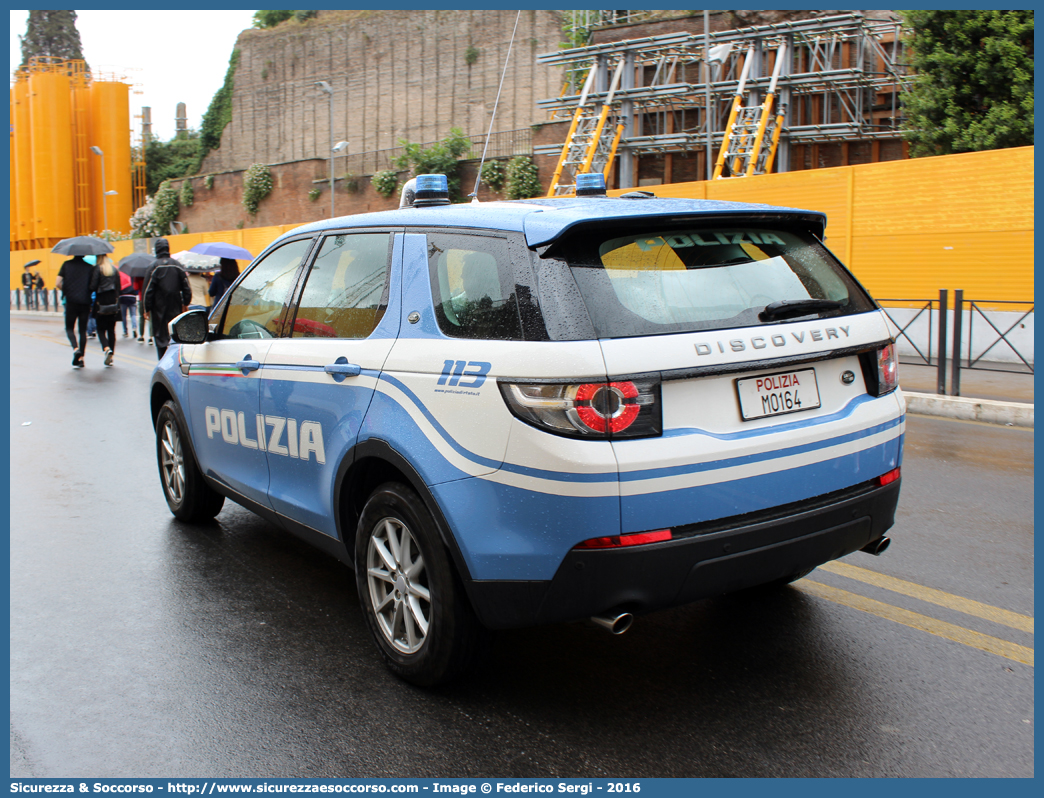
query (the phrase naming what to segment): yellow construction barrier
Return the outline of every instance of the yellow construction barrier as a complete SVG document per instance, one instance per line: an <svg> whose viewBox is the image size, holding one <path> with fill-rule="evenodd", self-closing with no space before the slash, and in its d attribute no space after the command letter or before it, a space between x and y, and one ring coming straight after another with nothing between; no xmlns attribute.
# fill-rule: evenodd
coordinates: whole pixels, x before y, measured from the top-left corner
<svg viewBox="0 0 1044 798"><path fill-rule="evenodd" d="M826 243L876 298L912 299L938 297L939 289L963 289L967 298L1033 302L1034 147L1017 148L710 181L702 181L647 187L658 196L752 202L817 210L827 213Z"/></svg>
<svg viewBox="0 0 1044 798"><path fill-rule="evenodd" d="M1033 147L1018 148L711 181L701 181L649 187L657 196L754 202L824 211L828 216L826 243L876 297L902 299L937 298L939 289L963 289L967 297L986 300L1032 302L1034 285L1033 274ZM280 234L298 225L291 225L169 236L172 253L205 241L224 241L242 246L257 255ZM22 250L10 252L11 289L20 287L23 263L39 258L38 268L50 289L64 256L52 255L49 250ZM116 261L134 250L131 240L114 243Z"/></svg>
<svg viewBox="0 0 1044 798"><path fill-rule="evenodd" d="M166 236L170 244L170 252L175 253L188 249L199 243L220 241L244 247L256 256L280 235L298 226L298 224L284 225L236 230ZM39 259L41 263L31 268L34 272L39 271L48 289L53 289L59 268L68 256L54 254L48 249L10 251L11 289L21 287L21 280L24 264L34 259ZM110 255L116 262L135 251L135 241L113 241L114 252Z"/></svg>

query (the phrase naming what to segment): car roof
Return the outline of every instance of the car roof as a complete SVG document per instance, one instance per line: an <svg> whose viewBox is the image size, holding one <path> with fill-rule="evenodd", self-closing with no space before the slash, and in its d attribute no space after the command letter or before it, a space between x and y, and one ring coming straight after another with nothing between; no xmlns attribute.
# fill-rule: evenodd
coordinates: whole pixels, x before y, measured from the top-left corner
<svg viewBox="0 0 1044 798"><path fill-rule="evenodd" d="M638 198L597 197L545 198L418 207L351 215L309 223L290 231L279 238L309 233L356 228L386 227L471 228L524 232L528 247L533 248L549 244L568 230L578 225L616 220L640 219L682 221L679 216L692 217L692 221L703 218L744 216L805 222L821 237L827 217L821 212L760 204L694 199L659 198L642 196Z"/></svg>

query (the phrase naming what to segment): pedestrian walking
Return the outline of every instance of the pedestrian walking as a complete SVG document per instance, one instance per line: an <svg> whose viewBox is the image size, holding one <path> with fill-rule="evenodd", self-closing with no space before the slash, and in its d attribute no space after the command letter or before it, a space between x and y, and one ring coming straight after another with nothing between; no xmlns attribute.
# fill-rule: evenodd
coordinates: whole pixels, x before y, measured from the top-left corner
<svg viewBox="0 0 1044 798"><path fill-rule="evenodd" d="M91 307L91 294L95 287L92 283L95 279L97 272L95 267L80 256L75 256L61 265L56 282L56 288L62 292L65 305L65 326L68 339L74 351L72 364L74 368L83 368L87 336L87 321ZM73 328L77 328L78 338Z"/></svg>
<svg viewBox="0 0 1044 798"><path fill-rule="evenodd" d="M23 293L25 298L26 306L27 311L33 309L34 305L34 296L35 280L30 268L30 264L25 264L22 276Z"/></svg>
<svg viewBox="0 0 1044 798"><path fill-rule="evenodd" d="M120 309L119 297L120 289L120 278L119 273L110 258L105 254L97 256L97 273L94 280L96 296L93 308L93 314L96 320L98 340L103 352L104 366L112 366L115 346L115 329Z"/></svg>
<svg viewBox="0 0 1044 798"><path fill-rule="evenodd" d="M134 288L138 298L137 306L138 308L138 343L144 343L147 325L145 318L145 309L143 300L144 288L144 277L136 277L132 279ZM149 339L149 344L152 345L152 339L150 334Z"/></svg>
<svg viewBox="0 0 1044 798"><path fill-rule="evenodd" d="M49 297L48 297L44 280L38 271L34 273L34 282L36 293L36 299L37 309L39 309L40 300L42 299L45 312L49 310Z"/></svg>
<svg viewBox="0 0 1044 798"><path fill-rule="evenodd" d="M239 275L238 262L234 259L222 257L219 262L220 270L212 279L209 290L209 294L212 299L213 304L217 304L223 294Z"/></svg>
<svg viewBox="0 0 1044 798"><path fill-rule="evenodd" d="M152 335L157 351L158 359L162 359L169 345L169 336L168 323L181 313L186 311L191 299L191 291L185 270L179 262L170 257L169 243L166 238L157 238L154 243L156 259L146 272L143 299L145 310L145 318L152 323Z"/></svg>
<svg viewBox="0 0 1044 798"><path fill-rule="evenodd" d="M123 337L128 337L130 331L134 337L138 338L138 328L137 313L138 295L134 285L134 281L127 275L120 272L121 287L119 299L120 307L120 314L123 330ZM128 318L130 322L130 328L128 324Z"/></svg>

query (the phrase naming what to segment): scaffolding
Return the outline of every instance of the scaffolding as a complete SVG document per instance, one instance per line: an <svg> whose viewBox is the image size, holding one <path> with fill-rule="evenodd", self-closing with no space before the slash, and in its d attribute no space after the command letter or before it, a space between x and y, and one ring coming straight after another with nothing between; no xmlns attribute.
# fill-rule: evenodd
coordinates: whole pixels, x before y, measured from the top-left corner
<svg viewBox="0 0 1044 798"><path fill-rule="evenodd" d="M620 187L636 185L636 158L644 155L701 152L707 178L724 145L724 162L731 167L727 140L731 114L766 127L731 156L740 155L741 174L759 174L774 167L789 172L793 146L900 138L899 96L910 82L902 58L902 30L898 21L868 18L858 13L842 14L704 34L674 33L579 47L537 56L540 63L562 67L568 83L561 96L538 102L553 120L574 119L573 129L564 144L534 147L536 155L560 156L554 194L571 194L577 174L597 170L609 175L615 167ZM607 124L585 130L580 122L608 105ZM575 153L583 146L585 152L605 152L605 164L593 159L587 169ZM611 76L621 69L619 85L614 88ZM771 93L775 112L764 106ZM744 70L747 74L744 90L739 88ZM615 149L610 141L620 131ZM761 148L754 154L755 138Z"/></svg>

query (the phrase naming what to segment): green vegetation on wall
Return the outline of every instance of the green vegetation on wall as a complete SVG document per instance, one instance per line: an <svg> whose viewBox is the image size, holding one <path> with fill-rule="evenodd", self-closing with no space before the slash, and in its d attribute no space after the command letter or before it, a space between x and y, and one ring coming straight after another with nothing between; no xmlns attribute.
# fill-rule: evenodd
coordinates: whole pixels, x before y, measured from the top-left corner
<svg viewBox="0 0 1044 798"><path fill-rule="evenodd" d="M179 212L179 200L178 193L169 181L164 181L155 195L153 218L155 227L160 230L162 235L167 235L170 231L170 223L176 220Z"/></svg>
<svg viewBox="0 0 1044 798"><path fill-rule="evenodd" d="M481 182L495 192L499 192L503 186L506 178L505 168L502 160L490 160L483 164L481 172Z"/></svg>
<svg viewBox="0 0 1044 798"><path fill-rule="evenodd" d="M253 27L261 29L268 29L273 28L283 22L292 18L297 21L302 22L315 17L319 11L313 10L258 10L253 17Z"/></svg>
<svg viewBox="0 0 1044 798"><path fill-rule="evenodd" d="M422 145L399 139L405 153L394 160L394 165L401 169L412 168L413 174L443 174L447 176L451 201L461 201L460 188L461 179L458 170L458 162L461 157L470 153L471 143L459 128L451 128L449 136L425 149Z"/></svg>
<svg viewBox="0 0 1044 798"><path fill-rule="evenodd" d="M232 119L232 97L235 71L239 60L240 53L239 49L234 49L231 56L223 85L214 96L203 118L200 134L200 148L197 164L193 171L198 171L207 153L220 147L221 137L223 131Z"/></svg>
<svg viewBox="0 0 1044 798"><path fill-rule="evenodd" d="M508 199L524 199L539 196L542 192L537 167L530 156L517 156L509 161L506 171L506 184L505 193Z"/></svg>
<svg viewBox="0 0 1044 798"><path fill-rule="evenodd" d="M397 172L390 170L383 170L375 173L371 179L371 183L378 194L385 198L389 198L397 190L399 185Z"/></svg>
<svg viewBox="0 0 1044 798"><path fill-rule="evenodd" d="M244 175L244 188L242 203L250 216L256 216L261 201L271 193L273 182L269 166L258 163L250 166Z"/></svg>

